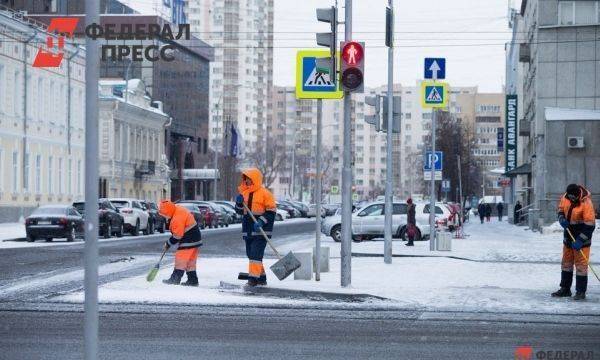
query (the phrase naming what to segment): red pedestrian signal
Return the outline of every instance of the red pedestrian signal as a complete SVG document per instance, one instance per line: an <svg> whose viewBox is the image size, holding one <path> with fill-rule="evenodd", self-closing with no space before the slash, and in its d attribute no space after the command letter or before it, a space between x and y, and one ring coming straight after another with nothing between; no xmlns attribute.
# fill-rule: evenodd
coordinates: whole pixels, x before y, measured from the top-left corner
<svg viewBox="0 0 600 360"><path fill-rule="evenodd" d="M364 92L364 42L349 41L351 42L341 42L341 56L342 60L341 73L341 81L343 90L351 92Z"/></svg>

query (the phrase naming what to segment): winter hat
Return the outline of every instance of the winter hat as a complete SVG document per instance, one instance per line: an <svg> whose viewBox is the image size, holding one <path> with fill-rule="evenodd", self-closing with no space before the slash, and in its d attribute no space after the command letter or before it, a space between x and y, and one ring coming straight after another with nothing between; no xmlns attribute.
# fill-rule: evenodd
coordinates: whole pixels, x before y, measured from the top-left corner
<svg viewBox="0 0 600 360"><path fill-rule="evenodd" d="M412 198L408 198L407 201L408 204L412 204L413 203Z"/></svg>
<svg viewBox="0 0 600 360"><path fill-rule="evenodd" d="M569 184L567 187L566 194L568 198L573 199L577 199L579 198L581 194L581 190L579 185L575 184Z"/></svg>

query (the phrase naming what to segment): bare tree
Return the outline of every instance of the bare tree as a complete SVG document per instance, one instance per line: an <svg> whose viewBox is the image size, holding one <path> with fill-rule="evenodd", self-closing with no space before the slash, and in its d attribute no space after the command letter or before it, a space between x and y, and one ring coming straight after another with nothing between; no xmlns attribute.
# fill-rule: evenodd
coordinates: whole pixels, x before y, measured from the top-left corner
<svg viewBox="0 0 600 360"><path fill-rule="evenodd" d="M246 155L249 161L263 173L263 185L268 188L273 184L277 176L281 174L285 167L286 161L286 153L283 145L269 141L267 143L266 149L258 148L257 150Z"/></svg>

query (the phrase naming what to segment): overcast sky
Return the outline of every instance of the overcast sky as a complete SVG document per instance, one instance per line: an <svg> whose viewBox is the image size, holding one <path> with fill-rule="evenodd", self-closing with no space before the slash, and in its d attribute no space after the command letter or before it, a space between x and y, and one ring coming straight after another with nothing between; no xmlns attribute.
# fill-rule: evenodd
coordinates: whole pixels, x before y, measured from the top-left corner
<svg viewBox="0 0 600 360"><path fill-rule="evenodd" d="M508 0L395 0L395 28L394 80L408 86L414 86L417 80L423 78L423 57L447 57L447 80L453 86L478 86L481 92L502 92L505 75L505 42L511 39L511 31L508 27ZM315 8L334 5L334 0L275 0L274 84L279 85L293 85L295 81L295 54L298 49L316 48L315 32L324 32L328 30L328 24L316 21ZM387 0L354 0L353 5L353 39L366 42L365 82L367 86L373 87L385 84L387 80L387 50L384 46L385 32L385 8ZM344 20L343 0L340 3L339 19ZM338 37L343 39L344 27L339 25Z"/></svg>

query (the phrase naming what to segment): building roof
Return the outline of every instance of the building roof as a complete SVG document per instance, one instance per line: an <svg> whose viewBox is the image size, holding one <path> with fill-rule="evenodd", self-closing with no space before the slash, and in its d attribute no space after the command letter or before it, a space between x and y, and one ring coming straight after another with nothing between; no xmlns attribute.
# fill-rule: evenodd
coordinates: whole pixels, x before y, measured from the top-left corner
<svg viewBox="0 0 600 360"><path fill-rule="evenodd" d="M508 177L515 177L518 175L527 175L531 174L531 165L530 163L526 163L519 166L505 173L504 175Z"/></svg>
<svg viewBox="0 0 600 360"><path fill-rule="evenodd" d="M545 119L548 121L596 121L600 120L600 110L574 109L563 108L545 107Z"/></svg>

